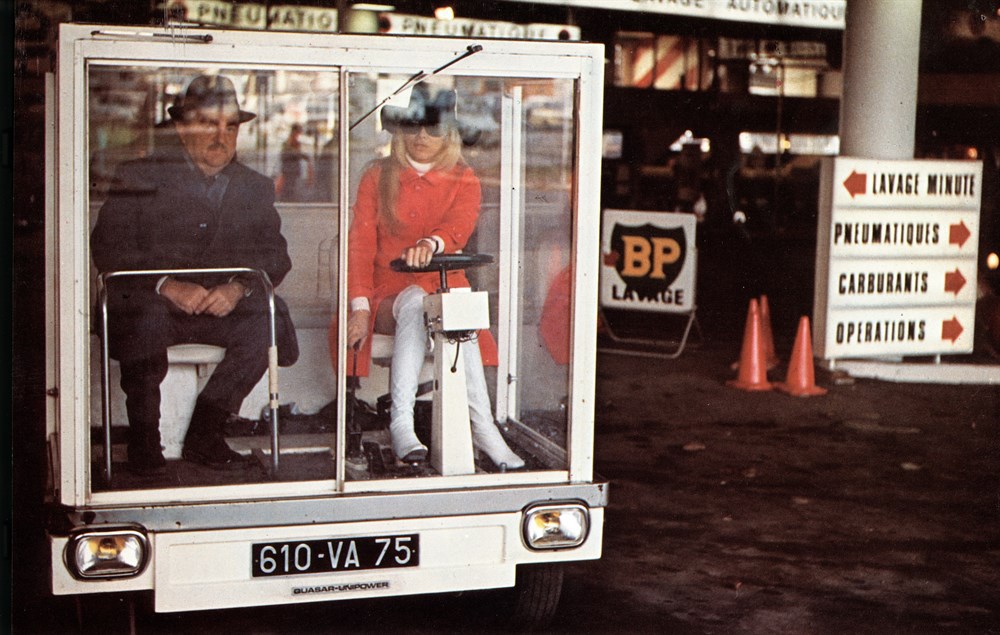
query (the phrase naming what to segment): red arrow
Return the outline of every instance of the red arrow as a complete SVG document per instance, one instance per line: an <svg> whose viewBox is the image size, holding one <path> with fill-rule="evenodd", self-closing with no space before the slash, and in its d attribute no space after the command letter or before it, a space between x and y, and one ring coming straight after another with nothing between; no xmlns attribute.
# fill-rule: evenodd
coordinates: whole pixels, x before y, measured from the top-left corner
<svg viewBox="0 0 1000 635"><path fill-rule="evenodd" d="M949 320L942 322L942 340L951 340L953 344L963 332L963 328L955 316Z"/></svg>
<svg viewBox="0 0 1000 635"><path fill-rule="evenodd" d="M971 233L964 224L964 220L959 223L950 225L949 238L949 244L956 244L961 248L971 235Z"/></svg>
<svg viewBox="0 0 1000 635"><path fill-rule="evenodd" d="M944 288L945 292L952 292L957 296L958 292L964 287L966 280L957 267L953 272L945 272L945 283Z"/></svg>
<svg viewBox="0 0 1000 635"><path fill-rule="evenodd" d="M867 187L867 173L858 173L852 169L852 172L843 183L844 187L849 193L853 199L858 194L865 194Z"/></svg>

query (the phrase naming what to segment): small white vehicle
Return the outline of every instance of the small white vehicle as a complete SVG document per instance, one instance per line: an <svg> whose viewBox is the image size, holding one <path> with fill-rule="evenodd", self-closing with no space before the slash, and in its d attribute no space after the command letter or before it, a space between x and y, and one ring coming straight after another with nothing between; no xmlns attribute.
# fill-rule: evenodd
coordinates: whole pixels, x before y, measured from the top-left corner
<svg viewBox="0 0 1000 635"><path fill-rule="evenodd" d="M47 430L51 459L51 582L54 595L152 594L155 612L171 612L527 586L546 599L516 607L514 617L533 623L552 617L562 584L561 563L600 558L608 488L593 474L594 408L604 48L586 43L419 38L64 25L60 31L58 67L47 94ZM108 357L106 292L123 277L167 275L161 271L96 272L88 242L118 164L155 151L170 106L192 76L219 73L233 80L242 106L258 115L240 128L237 159L277 182L277 209L293 268L271 292L288 303L302 353L292 366L278 370L276 361L225 428L228 446L253 462L248 469L220 473L182 459L181 444L198 392L226 350L196 343L171 347L169 373L161 385L160 431L167 468L160 474L142 477L125 470L127 420L117 362ZM466 147L463 155L482 183L480 222L466 249L476 266L465 271L477 292L472 307L443 295L431 304L437 346L425 365L431 399L418 403L418 422L427 421L431 460L424 465L403 464L392 455L382 412L389 362L383 336L375 336L372 372L355 384L344 354L331 363L330 345L346 350L347 238L358 180L370 161L384 155L389 137L376 113L384 104L403 103L420 82L454 89L478 116L490 110L496 142ZM456 345L451 329L488 327L499 348L498 365L486 370L496 423L526 467L509 472L472 453L464 389L452 388L447 369ZM295 191L281 179L281 145L298 123L303 159ZM572 115L558 127L534 124L526 106L541 99Z"/></svg>

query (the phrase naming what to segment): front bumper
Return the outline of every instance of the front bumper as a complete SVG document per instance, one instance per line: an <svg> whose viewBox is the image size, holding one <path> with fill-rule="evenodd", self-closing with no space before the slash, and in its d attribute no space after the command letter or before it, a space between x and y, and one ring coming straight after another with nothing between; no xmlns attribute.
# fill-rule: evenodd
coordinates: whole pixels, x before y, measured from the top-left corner
<svg viewBox="0 0 1000 635"><path fill-rule="evenodd" d="M55 595L152 590L157 613L457 591L514 586L516 565L596 559L600 557L607 492L605 483L548 487L480 490L471 499L466 491L408 494L409 504L397 506L395 514L389 517L386 499L401 498L384 494L355 497L162 508L89 510L82 515L88 527L113 527L115 523L139 524L149 533L149 563L138 576L124 579L88 580L75 579L63 560L69 536L51 534L52 586ZM252 576L252 544L337 539L418 533L420 546L419 567L359 570L264 577ZM589 510L589 530L583 543L571 549L531 550L523 540L524 511L536 505L571 501ZM350 518L354 499L369 499L368 519ZM431 514L447 502L451 513ZM502 505L518 505L517 509L496 509ZM406 517L405 511L422 511Z"/></svg>

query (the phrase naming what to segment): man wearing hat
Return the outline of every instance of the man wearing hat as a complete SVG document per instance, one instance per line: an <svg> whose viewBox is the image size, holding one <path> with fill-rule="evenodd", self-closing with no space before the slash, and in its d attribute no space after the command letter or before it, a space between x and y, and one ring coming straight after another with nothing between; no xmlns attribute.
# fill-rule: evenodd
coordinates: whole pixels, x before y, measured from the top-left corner
<svg viewBox="0 0 1000 635"><path fill-rule="evenodd" d="M148 157L120 165L91 237L92 256L98 271L245 267L264 270L276 288L292 266L274 202L273 182L234 159L239 126L256 116L240 109L232 81L219 75L201 75L192 79L185 92L168 111L173 128L167 142ZM229 447L224 438L223 426L267 370L269 335L266 293L256 276L205 275L115 278L108 283L110 355L120 361L128 422L128 468L141 476L166 471L159 434L160 384L167 372L167 346L180 343L204 343L225 347L226 353L197 399L182 451L183 458L214 469L240 469L247 461ZM286 303L276 297L278 365L292 365L299 355L296 338Z"/></svg>

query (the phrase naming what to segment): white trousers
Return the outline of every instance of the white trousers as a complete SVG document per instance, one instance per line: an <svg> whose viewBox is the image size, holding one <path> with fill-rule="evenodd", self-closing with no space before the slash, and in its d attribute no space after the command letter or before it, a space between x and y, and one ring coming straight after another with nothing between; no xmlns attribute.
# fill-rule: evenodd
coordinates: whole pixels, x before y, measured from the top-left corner
<svg viewBox="0 0 1000 635"><path fill-rule="evenodd" d="M423 299L428 294L420 287L412 284L396 296L392 309L396 324L390 373L390 430L394 453L401 458L418 449L426 449L416 436L414 430L414 410L421 368L432 342L424 321ZM509 449L495 425L478 343L473 341L460 344L466 371L467 394L474 443L499 466L503 464L512 469L523 467L523 461Z"/></svg>

